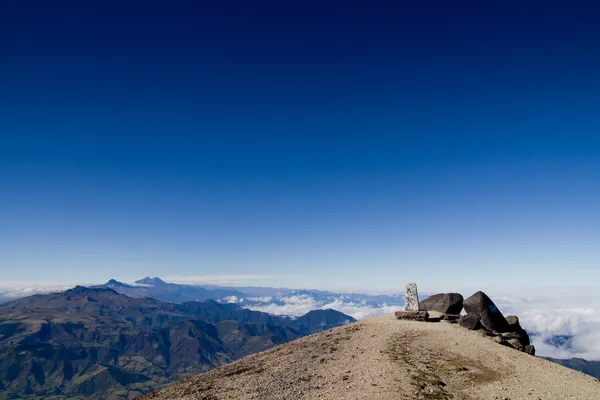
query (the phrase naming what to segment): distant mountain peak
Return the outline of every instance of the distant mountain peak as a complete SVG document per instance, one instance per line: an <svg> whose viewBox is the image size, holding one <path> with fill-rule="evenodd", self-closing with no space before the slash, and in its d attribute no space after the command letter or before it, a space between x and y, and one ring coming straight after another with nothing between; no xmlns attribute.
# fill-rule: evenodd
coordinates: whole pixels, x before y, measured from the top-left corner
<svg viewBox="0 0 600 400"><path fill-rule="evenodd" d="M119 294L111 288L109 288L93 287L93 288L88 287L79 285L77 285L77 286L71 289L65 291L64 294L79 294L102 293L109 293L117 295Z"/></svg>
<svg viewBox="0 0 600 400"><path fill-rule="evenodd" d="M110 279L106 284L102 285L100 285L101 287L114 288L130 288L133 287L125 283L118 281L114 279Z"/></svg>
<svg viewBox="0 0 600 400"><path fill-rule="evenodd" d="M144 278L135 282L135 283L140 284L155 286L155 287L168 285L168 283L157 277L152 278L148 276Z"/></svg>
<svg viewBox="0 0 600 400"><path fill-rule="evenodd" d="M85 292L89 290L87 287L79 285L78 285L73 288L65 291L65 293L81 293Z"/></svg>

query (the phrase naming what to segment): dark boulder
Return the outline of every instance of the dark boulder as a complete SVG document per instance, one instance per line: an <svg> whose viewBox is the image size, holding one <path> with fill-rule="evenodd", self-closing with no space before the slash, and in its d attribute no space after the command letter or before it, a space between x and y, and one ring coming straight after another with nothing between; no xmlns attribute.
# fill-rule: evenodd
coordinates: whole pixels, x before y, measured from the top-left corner
<svg viewBox="0 0 600 400"><path fill-rule="evenodd" d="M524 346L530 345L530 339L528 334L520 325L518 317L513 315L509 315L511 316L506 317L507 322L509 325L509 332L504 334L513 334L517 336L513 336L519 339L520 343Z"/></svg>
<svg viewBox="0 0 600 400"><path fill-rule="evenodd" d="M461 327L466 328L472 330L476 330L481 328L481 325L479 316L473 315L461 315L458 322Z"/></svg>
<svg viewBox="0 0 600 400"><path fill-rule="evenodd" d="M419 310L434 311L446 314L460 314L463 307L463 296L458 293L440 293L429 297L419 303Z"/></svg>
<svg viewBox="0 0 600 400"><path fill-rule="evenodd" d="M483 292L480 291L463 301L463 305L468 315L478 316L483 327L491 331L498 332L505 332L510 331L510 327L507 321L492 300Z"/></svg>
<svg viewBox="0 0 600 400"><path fill-rule="evenodd" d="M528 345L526 346L525 347L525 352L530 355L535 356L535 346L533 345Z"/></svg>

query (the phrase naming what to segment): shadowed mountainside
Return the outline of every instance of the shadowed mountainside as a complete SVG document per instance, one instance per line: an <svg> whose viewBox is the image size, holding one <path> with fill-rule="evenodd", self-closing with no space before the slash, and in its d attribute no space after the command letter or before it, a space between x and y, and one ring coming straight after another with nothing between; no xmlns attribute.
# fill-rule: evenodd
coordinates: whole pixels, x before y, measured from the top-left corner
<svg viewBox="0 0 600 400"><path fill-rule="evenodd" d="M558 359L543 357L547 360L554 362L571 369L582 372L589 375L600 379L600 361L588 361L584 359L579 358L563 359Z"/></svg>
<svg viewBox="0 0 600 400"><path fill-rule="evenodd" d="M24 398L39 399L54 395L51 399L131 399L171 381L193 373L204 372L241 357L297 338L304 335L353 321L351 317L331 310L315 311L306 319L291 319L243 309L233 304L221 304L213 301L173 304L147 298L133 298L120 294L109 288L89 288L79 287L60 293L32 296L0 305L0 399Z"/></svg>

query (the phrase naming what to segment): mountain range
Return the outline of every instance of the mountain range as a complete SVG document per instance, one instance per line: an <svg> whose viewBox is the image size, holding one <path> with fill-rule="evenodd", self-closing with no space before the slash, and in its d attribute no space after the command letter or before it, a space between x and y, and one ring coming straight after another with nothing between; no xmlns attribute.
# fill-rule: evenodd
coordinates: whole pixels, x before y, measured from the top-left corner
<svg viewBox="0 0 600 400"><path fill-rule="evenodd" d="M211 289L193 285L183 285L166 282L157 277L153 278L147 277L146 278L136 281L134 285L123 283L113 279L101 285L91 286L93 288L109 288L127 296L137 298L148 297L172 303L182 303L188 301L201 301L211 299L216 300L233 296L245 297L244 293L232 289L216 287Z"/></svg>
<svg viewBox="0 0 600 400"><path fill-rule="evenodd" d="M190 301L199 301L211 299L223 302L239 304L249 308L264 306L266 303L277 306L285 305L290 298L309 298L316 303L328 304L343 301L347 303L355 303L365 307L404 306L404 295L372 295L357 293L338 293L316 290L302 290L283 288L257 287L227 287L210 285L204 286L169 283L157 277L147 277L129 284L112 279L104 284L91 287L104 288L109 288L132 297L149 297L168 302L179 303Z"/></svg>
<svg viewBox="0 0 600 400"><path fill-rule="evenodd" d="M131 399L174 380L196 373L204 372L248 354L254 353L297 338L354 321L352 317L333 310L316 310L298 318L283 317L246 309L234 304L223 304L213 300L184 302L180 304L170 303L146 297L138 298L127 296L107 287L90 288L79 286L64 292L32 296L0 304L0 399ZM184 296L177 290L173 290L174 296Z"/></svg>

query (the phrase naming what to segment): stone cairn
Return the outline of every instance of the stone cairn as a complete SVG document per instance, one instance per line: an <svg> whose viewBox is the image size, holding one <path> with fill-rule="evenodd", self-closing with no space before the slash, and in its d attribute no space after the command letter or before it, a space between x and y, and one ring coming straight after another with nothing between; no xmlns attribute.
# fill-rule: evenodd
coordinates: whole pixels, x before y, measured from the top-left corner
<svg viewBox="0 0 600 400"><path fill-rule="evenodd" d="M490 298L484 293L480 291L474 294L465 300L459 293L441 293L433 295L419 302L416 283L410 283L406 286L405 311L396 311L394 314L397 319L411 320L429 322L442 320L451 323L457 323L464 328L477 331L498 343L535 356L535 347L530 343L530 339L527 333L520 325L518 317L512 315L505 318ZM439 313L439 317L431 318L429 312ZM461 315L463 307L466 313Z"/></svg>

